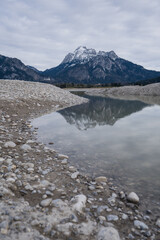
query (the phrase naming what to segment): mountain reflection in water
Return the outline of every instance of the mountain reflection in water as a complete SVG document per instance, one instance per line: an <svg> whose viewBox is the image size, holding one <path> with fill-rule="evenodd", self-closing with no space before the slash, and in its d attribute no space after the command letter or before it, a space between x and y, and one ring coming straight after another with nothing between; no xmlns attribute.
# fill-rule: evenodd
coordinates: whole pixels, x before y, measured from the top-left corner
<svg viewBox="0 0 160 240"><path fill-rule="evenodd" d="M98 97L88 96L86 97L90 100L88 103L77 106L75 106L58 111L65 119L69 124L74 125L80 130L87 130L87 129L96 127L97 125L101 126L106 125L113 125L120 119L130 115L133 113L140 111L144 108L150 105L139 101L137 101L117 100L117 99Z"/></svg>
<svg viewBox="0 0 160 240"><path fill-rule="evenodd" d="M56 151L68 155L70 163L74 165L79 170L94 177L102 175L112 179L121 188L125 187L130 191L136 191L139 196L145 198L149 203L153 199L158 202L160 197L159 189L160 187L160 150L159 146L160 138L160 126L159 122L160 116L160 105L151 105L149 100L147 103L137 100L127 100L115 99L91 96L87 96L90 101L86 104L79 105L45 115L32 121L33 127L38 127L38 139L49 146L50 141L55 143L51 145Z"/></svg>

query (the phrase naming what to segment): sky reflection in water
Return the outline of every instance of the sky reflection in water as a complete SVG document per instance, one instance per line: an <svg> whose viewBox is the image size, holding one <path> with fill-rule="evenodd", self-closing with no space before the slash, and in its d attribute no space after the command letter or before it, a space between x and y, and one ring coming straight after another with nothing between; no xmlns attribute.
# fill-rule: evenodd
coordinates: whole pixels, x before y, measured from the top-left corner
<svg viewBox="0 0 160 240"><path fill-rule="evenodd" d="M90 97L89 103L69 108L43 116L37 119L33 120L32 125L39 128L38 133L38 138L43 142L47 144L52 141L55 143L53 147L60 152L70 156L70 162L77 166L82 171L94 176L105 175L108 177L112 177L117 184L124 186L130 190L135 190L146 197L151 198L153 195L155 199L159 200L160 174L160 106L156 105L151 105L138 101L131 101L97 97Z"/></svg>

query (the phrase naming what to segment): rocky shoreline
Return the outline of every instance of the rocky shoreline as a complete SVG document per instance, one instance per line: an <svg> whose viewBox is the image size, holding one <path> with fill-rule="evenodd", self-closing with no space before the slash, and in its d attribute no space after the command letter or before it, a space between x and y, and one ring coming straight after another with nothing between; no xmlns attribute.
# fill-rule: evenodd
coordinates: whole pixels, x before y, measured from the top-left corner
<svg viewBox="0 0 160 240"><path fill-rule="evenodd" d="M159 97L160 95L160 83L153 83L155 84L151 84L144 86L127 86L117 87L105 88L89 89L85 90L86 93L91 95L104 96L115 96L123 98L123 96L126 97L134 97L132 96L141 97L151 96L154 97Z"/></svg>
<svg viewBox="0 0 160 240"><path fill-rule="evenodd" d="M110 179L101 176L95 179L82 175L75 167L70 165L68 157L48 148L36 140L36 133L37 129L32 129L30 120L35 117L69 106L85 102L86 100L73 95L65 91L47 84L33 83L19 81L15 81L0 80L0 174L0 239L15 240L21 239L25 240L64 239L85 239L111 240L128 239L160 239L160 219L159 212L153 213L148 209L142 212L143 199L139 199L135 193L125 193L112 184Z"/></svg>

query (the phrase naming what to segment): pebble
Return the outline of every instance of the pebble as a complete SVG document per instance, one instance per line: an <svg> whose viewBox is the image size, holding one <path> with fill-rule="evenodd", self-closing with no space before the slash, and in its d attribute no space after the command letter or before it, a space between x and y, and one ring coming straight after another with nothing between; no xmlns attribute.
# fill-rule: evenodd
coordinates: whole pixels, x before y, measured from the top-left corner
<svg viewBox="0 0 160 240"><path fill-rule="evenodd" d="M69 160L65 159L60 162L64 165L65 165L69 162L67 161Z"/></svg>
<svg viewBox="0 0 160 240"><path fill-rule="evenodd" d="M82 210L85 206L86 205L87 197L85 195L81 194L80 195L76 195L75 197L71 199L72 202L76 202L75 203L72 208L74 208L72 209L78 212L82 212Z"/></svg>
<svg viewBox="0 0 160 240"><path fill-rule="evenodd" d="M73 173L72 172L71 177L72 179L76 179L78 177L79 173L78 171Z"/></svg>
<svg viewBox="0 0 160 240"><path fill-rule="evenodd" d="M29 162L28 162L24 164L27 168L34 168L34 164Z"/></svg>
<svg viewBox="0 0 160 240"><path fill-rule="evenodd" d="M49 196L53 196L53 193L49 192L51 191L46 191L46 195Z"/></svg>
<svg viewBox="0 0 160 240"><path fill-rule="evenodd" d="M31 144L35 142L32 140L27 140L26 144L27 142L27 144ZM29 125L29 126L33 127L30 125Z"/></svg>
<svg viewBox="0 0 160 240"><path fill-rule="evenodd" d="M127 199L129 202L135 203L139 203L139 199L138 195L134 192L132 192L128 194Z"/></svg>
<svg viewBox="0 0 160 240"><path fill-rule="evenodd" d="M97 183L102 182L107 182L107 178L104 176L98 176L100 177L96 177L95 180Z"/></svg>
<svg viewBox="0 0 160 240"><path fill-rule="evenodd" d="M4 162L5 159L0 157L0 164Z"/></svg>
<svg viewBox="0 0 160 240"><path fill-rule="evenodd" d="M157 225L160 229L160 218L158 218L156 222L156 227Z"/></svg>
<svg viewBox="0 0 160 240"><path fill-rule="evenodd" d="M115 228L111 227L101 227L98 233L97 240L120 240L119 234L117 230Z"/></svg>
<svg viewBox="0 0 160 240"><path fill-rule="evenodd" d="M118 221L119 219L117 215L108 215L107 218L108 221Z"/></svg>
<svg viewBox="0 0 160 240"><path fill-rule="evenodd" d="M95 190L95 186L94 185L90 185L89 187L88 185L88 189L92 191Z"/></svg>
<svg viewBox="0 0 160 240"><path fill-rule="evenodd" d="M48 233L51 232L52 228L52 224L47 224L47 225L44 229L44 233Z"/></svg>
<svg viewBox="0 0 160 240"><path fill-rule="evenodd" d="M34 172L34 168L29 168L27 169L28 173L33 173Z"/></svg>
<svg viewBox="0 0 160 240"><path fill-rule="evenodd" d="M66 156L68 155L58 154L58 159L63 160L64 159L68 159L70 157Z"/></svg>
<svg viewBox="0 0 160 240"><path fill-rule="evenodd" d="M24 190L20 190L21 195L23 196L28 194L28 192Z"/></svg>
<svg viewBox="0 0 160 240"><path fill-rule="evenodd" d="M20 148L24 151L26 151L31 150L31 146L27 144L23 144Z"/></svg>
<svg viewBox="0 0 160 240"><path fill-rule="evenodd" d="M39 221L36 219L32 221L31 224L32 226L36 226L39 225Z"/></svg>
<svg viewBox="0 0 160 240"><path fill-rule="evenodd" d="M104 206L99 206L97 209L97 213L99 214L108 209L108 206L106 205L102 205Z"/></svg>
<svg viewBox="0 0 160 240"><path fill-rule="evenodd" d="M2 221L0 224L1 233L5 235L8 233L8 228L9 224L8 221Z"/></svg>
<svg viewBox="0 0 160 240"><path fill-rule="evenodd" d="M16 144L14 142L10 141L9 141L5 143L4 146L6 148L12 148L16 147Z"/></svg>
<svg viewBox="0 0 160 240"><path fill-rule="evenodd" d="M33 188L28 182L25 187L25 190L28 190L33 191Z"/></svg>
<svg viewBox="0 0 160 240"><path fill-rule="evenodd" d="M99 216L98 218L101 223L102 221L102 223L106 221L106 218L103 216Z"/></svg>
<svg viewBox="0 0 160 240"><path fill-rule="evenodd" d="M9 179L8 177L6 181L9 183L14 183L15 181L15 179L11 177Z"/></svg>
<svg viewBox="0 0 160 240"><path fill-rule="evenodd" d="M122 190L119 194L121 199L125 199L125 194Z"/></svg>
<svg viewBox="0 0 160 240"><path fill-rule="evenodd" d="M66 207L66 203L61 199L54 199L52 202L52 204L54 207L62 209L65 205Z"/></svg>
<svg viewBox="0 0 160 240"><path fill-rule="evenodd" d="M116 198L114 196L110 196L112 197L108 198L108 202L111 206L115 206Z"/></svg>
<svg viewBox="0 0 160 240"><path fill-rule="evenodd" d="M40 203L41 206L44 207L48 207L52 201L52 198L47 198L49 199L42 200Z"/></svg>
<svg viewBox="0 0 160 240"><path fill-rule="evenodd" d="M123 213L122 215L122 219L125 220L129 219L128 218L128 215Z"/></svg>
<svg viewBox="0 0 160 240"><path fill-rule="evenodd" d="M40 187L46 187L51 184L50 183L48 180L42 180L40 183Z"/></svg>
<svg viewBox="0 0 160 240"><path fill-rule="evenodd" d="M69 166L68 170L71 172L76 172L76 168L73 166Z"/></svg>
<svg viewBox="0 0 160 240"><path fill-rule="evenodd" d="M137 229L144 230L148 230L148 227L144 222L137 220L134 221L134 225Z"/></svg>
<svg viewBox="0 0 160 240"><path fill-rule="evenodd" d="M53 191L57 188L56 187L52 182L52 185L48 187L48 190Z"/></svg>
<svg viewBox="0 0 160 240"><path fill-rule="evenodd" d="M131 239L135 239L135 238L131 233L128 235L128 239L133 240Z"/></svg>

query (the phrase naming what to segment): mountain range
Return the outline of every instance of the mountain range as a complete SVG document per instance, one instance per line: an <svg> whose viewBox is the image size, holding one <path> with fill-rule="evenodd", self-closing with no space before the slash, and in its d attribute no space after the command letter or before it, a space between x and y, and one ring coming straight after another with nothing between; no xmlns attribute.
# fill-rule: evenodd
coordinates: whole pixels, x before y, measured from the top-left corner
<svg viewBox="0 0 160 240"><path fill-rule="evenodd" d="M62 62L56 67L51 68L44 71L39 71L33 67L24 65L21 61L15 58L11 58L0 55L0 79L22 79L28 81L34 81L47 82L58 85L66 84L87 85L93 85L98 84L105 85L116 84L125 85L138 83L143 84L143 82L147 84L147 82L152 83L152 79L154 79L154 82L160 81L160 72L156 71L148 70L139 65L138 65L119 57L114 51L104 52L106 51L98 51L81 46L72 53L67 54Z"/></svg>
<svg viewBox="0 0 160 240"><path fill-rule="evenodd" d="M20 60L16 58L12 58L0 55L0 79L14 79L30 81L43 81L44 79L45 78L39 75L41 74L28 66L24 65Z"/></svg>

